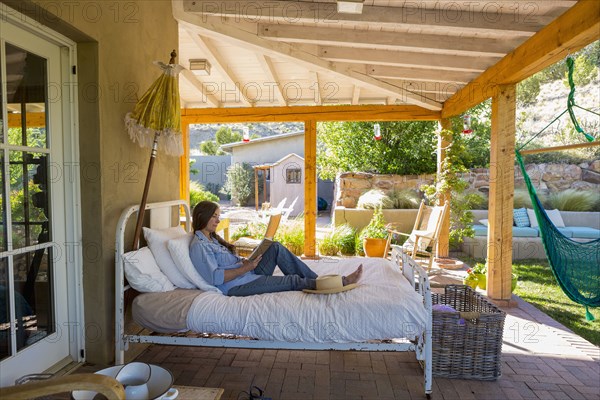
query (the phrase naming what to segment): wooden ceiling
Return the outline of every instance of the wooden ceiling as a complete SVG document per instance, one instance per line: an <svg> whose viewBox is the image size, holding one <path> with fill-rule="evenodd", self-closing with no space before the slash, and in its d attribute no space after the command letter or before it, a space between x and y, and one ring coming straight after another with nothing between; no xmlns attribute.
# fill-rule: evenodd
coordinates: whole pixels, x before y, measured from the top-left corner
<svg viewBox="0 0 600 400"><path fill-rule="evenodd" d="M223 1L173 0L173 13L179 24L179 64L189 69L189 59L207 59L212 66L210 75L202 76L185 69L180 80L182 108L270 107L326 105L414 105L439 112L449 98L457 104L457 96L475 83L490 79L490 74L507 73L502 63L515 64L514 52L579 2L550 0L534 1L498 0L490 2L424 0L406 1L382 0L365 0L362 14L338 14L335 0L277 1ZM551 49L566 52L565 46L581 47L582 43L569 43L557 33ZM522 67L534 72L551 61L547 57L540 63L535 56ZM592 36L598 36L598 15L592 17ZM553 57L565 57L555 50Z"/></svg>

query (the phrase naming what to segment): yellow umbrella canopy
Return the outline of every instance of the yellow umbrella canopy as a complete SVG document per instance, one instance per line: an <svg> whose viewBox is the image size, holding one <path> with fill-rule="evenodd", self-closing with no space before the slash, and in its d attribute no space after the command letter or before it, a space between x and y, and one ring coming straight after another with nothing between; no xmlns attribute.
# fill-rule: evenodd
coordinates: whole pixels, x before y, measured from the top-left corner
<svg viewBox="0 0 600 400"><path fill-rule="evenodd" d="M181 120L178 84L178 75L183 67L177 64L165 64L161 62L154 62L163 72L159 78L155 81L136 104L134 110L126 115L125 122L131 139L143 147L152 147L156 136L158 135L158 148L171 155L179 156L183 154L181 131Z"/></svg>
<svg viewBox="0 0 600 400"><path fill-rule="evenodd" d="M150 87L136 104L134 110L125 116L125 123L131 139L143 147L151 147L152 149L143 194L138 213L132 249L137 250L139 246L139 240L142 228L143 217L146 205L153 167L158 148L171 155L179 156L183 154L179 92L178 87L178 75L184 68L174 63L176 54L174 49L168 65L158 61L154 63L162 70L162 74Z"/></svg>

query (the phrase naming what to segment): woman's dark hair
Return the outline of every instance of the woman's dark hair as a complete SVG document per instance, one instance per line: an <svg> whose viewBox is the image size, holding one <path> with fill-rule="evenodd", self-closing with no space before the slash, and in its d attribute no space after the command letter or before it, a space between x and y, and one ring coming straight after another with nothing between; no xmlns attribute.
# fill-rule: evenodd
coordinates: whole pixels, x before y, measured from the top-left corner
<svg viewBox="0 0 600 400"><path fill-rule="evenodd" d="M204 229L207 225L209 221L213 216L216 210L219 209L219 205L217 203L210 201L200 201L194 208L192 214L192 227L195 232ZM232 254L235 254L235 246L227 242L216 233L212 233L211 237L215 239L222 245L228 249Z"/></svg>

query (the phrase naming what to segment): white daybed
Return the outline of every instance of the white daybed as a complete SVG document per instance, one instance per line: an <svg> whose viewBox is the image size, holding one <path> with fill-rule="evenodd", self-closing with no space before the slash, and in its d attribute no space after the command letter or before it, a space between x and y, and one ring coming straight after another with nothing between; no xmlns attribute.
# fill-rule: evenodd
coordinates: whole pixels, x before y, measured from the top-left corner
<svg viewBox="0 0 600 400"><path fill-rule="evenodd" d="M406 255L394 249L392 260L364 258L308 260L307 264L319 274L351 272L361 262L364 266L363 278L356 289L332 295L317 295L298 292L286 292L245 297L228 297L216 292L184 290L185 295L176 299L177 304L183 304L185 323L182 329L195 332L233 335L234 339L226 339L222 336L216 337L167 336L163 334L125 334L125 293L129 288L124 281L124 234L130 217L137 213L139 206L133 206L123 211L117 227L116 254L116 343L115 364L124 363L124 352L130 343L148 343L191 346L310 350L393 351L414 351L424 370L424 392L429 398L432 388L432 349L431 345L432 305L429 280L425 271ZM158 317L163 312L157 308L163 302L161 296L169 297L172 305L175 292L141 294L138 298L149 295L154 301L135 301L133 312L137 322L146 328L159 332L179 331L182 327L169 327L167 321L150 321L152 315ZM174 216L175 226L179 221L179 210L183 210L186 217L186 232L190 230L190 213L187 205L183 200L148 204L145 209L151 210L150 224L156 226L154 215ZM143 310L143 304L149 305L153 309ZM253 339L239 339L246 336ZM166 226L174 226L169 221Z"/></svg>

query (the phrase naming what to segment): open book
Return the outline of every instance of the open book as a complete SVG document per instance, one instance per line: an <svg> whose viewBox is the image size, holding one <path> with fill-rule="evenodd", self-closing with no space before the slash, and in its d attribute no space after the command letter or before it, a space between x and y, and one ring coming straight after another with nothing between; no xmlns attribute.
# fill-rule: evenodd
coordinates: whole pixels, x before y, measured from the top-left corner
<svg viewBox="0 0 600 400"><path fill-rule="evenodd" d="M273 240L268 238L264 238L260 243L253 251L248 258L248 260L252 261L266 252L266 251L274 241Z"/></svg>

